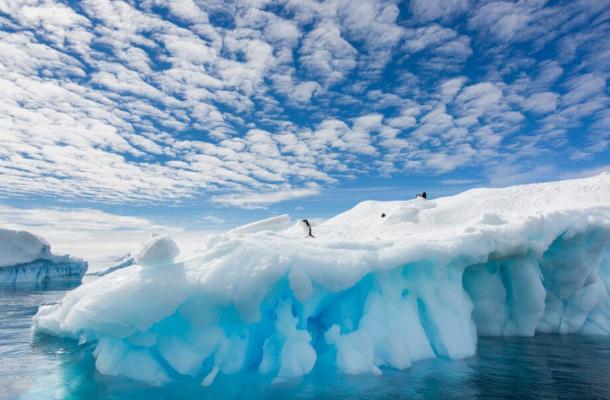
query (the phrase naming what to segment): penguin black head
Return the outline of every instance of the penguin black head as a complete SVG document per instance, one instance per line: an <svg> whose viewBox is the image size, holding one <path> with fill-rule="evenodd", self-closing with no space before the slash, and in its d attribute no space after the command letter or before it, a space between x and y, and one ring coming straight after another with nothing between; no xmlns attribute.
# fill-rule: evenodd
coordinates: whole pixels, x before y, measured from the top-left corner
<svg viewBox="0 0 610 400"><path fill-rule="evenodd" d="M385 212L384 214L383 212L381 215L381 218L385 218L386 216Z"/></svg>

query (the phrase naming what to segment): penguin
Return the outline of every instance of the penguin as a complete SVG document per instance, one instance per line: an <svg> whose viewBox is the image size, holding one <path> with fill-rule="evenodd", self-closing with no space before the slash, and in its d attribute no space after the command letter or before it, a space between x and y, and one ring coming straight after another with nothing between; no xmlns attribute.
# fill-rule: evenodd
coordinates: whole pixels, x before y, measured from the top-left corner
<svg viewBox="0 0 610 400"><path fill-rule="evenodd" d="M307 219L304 219L300 222L306 237L308 237L315 238L312 233L312 229L311 225Z"/></svg>
<svg viewBox="0 0 610 400"><path fill-rule="evenodd" d="M418 198L421 198L425 200L427 199L427 195L426 192L422 192L420 195L419 192L416 196L416 200Z"/></svg>

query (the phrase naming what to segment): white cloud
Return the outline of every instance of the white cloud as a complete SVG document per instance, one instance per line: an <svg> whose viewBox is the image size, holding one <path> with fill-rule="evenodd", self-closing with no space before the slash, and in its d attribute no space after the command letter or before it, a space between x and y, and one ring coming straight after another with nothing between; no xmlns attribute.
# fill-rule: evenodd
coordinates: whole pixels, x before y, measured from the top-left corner
<svg viewBox="0 0 610 400"><path fill-rule="evenodd" d="M464 108L469 110L469 113L480 114L486 110L497 106L502 96L502 90L492 83L488 82L483 82L477 84L471 85L465 88L460 94L457 99L458 102L464 105Z"/></svg>
<svg viewBox="0 0 610 400"><path fill-rule="evenodd" d="M550 164L545 164L537 165L529 162L518 164L503 164L487 169L489 184L493 187L500 187L537 182L542 182L552 180L557 180L558 174L557 166Z"/></svg>
<svg viewBox="0 0 610 400"><path fill-rule="evenodd" d="M292 98L300 102L309 102L314 94L316 90L320 89L320 85L316 82L311 81L308 81L297 84L299 85L294 86L294 90L292 92Z"/></svg>
<svg viewBox="0 0 610 400"><path fill-rule="evenodd" d="M443 27L437 24L431 25L406 31L403 47L408 53L417 54L426 51L426 57L420 62L425 69L430 70L459 70L460 64L464 62L472 55L472 51L469 38L460 34L456 31L452 29Z"/></svg>
<svg viewBox="0 0 610 400"><path fill-rule="evenodd" d="M436 24L433 24L428 26L412 30L407 32L404 44L404 48L409 51L415 53L430 48L437 47L457 37L458 33L450 28L446 28Z"/></svg>
<svg viewBox="0 0 610 400"><path fill-rule="evenodd" d="M410 3L410 9L417 20L428 21L438 19L450 19L458 15L467 11L472 4L472 0L412 0Z"/></svg>
<svg viewBox="0 0 610 400"><path fill-rule="evenodd" d="M570 105L581 103L585 100L593 98L599 95L603 94L607 78L594 74L586 74L584 75L576 76L568 81L566 87L567 85L568 92L562 96L561 100L563 104Z"/></svg>
<svg viewBox="0 0 610 400"><path fill-rule="evenodd" d="M458 186L470 186L481 182L480 180L476 179L455 179L451 178L453 179L445 179L441 180L441 184L445 185Z"/></svg>
<svg viewBox="0 0 610 400"><path fill-rule="evenodd" d="M0 225L8 229L33 229L45 231L80 232L85 231L89 232L96 231L145 231L149 232L162 229L166 230L170 228L156 224L145 218L139 217L118 215L90 208L19 208L0 204Z"/></svg>
<svg viewBox="0 0 610 400"><path fill-rule="evenodd" d="M532 23L535 18L535 13L544 6L544 1L522 2L517 3L502 1L497 1L485 4L478 8L469 20L469 26L492 35L502 41L523 40L531 37L532 31L537 28L532 27Z"/></svg>
<svg viewBox="0 0 610 400"><path fill-rule="evenodd" d="M336 25L330 22L324 22L308 33L303 42L300 60L303 64L310 72L314 78L318 78L325 84L333 84L343 79L346 74L356 66L356 50L346 40L342 38L340 30Z"/></svg>
<svg viewBox="0 0 610 400"><path fill-rule="evenodd" d="M236 206L259 206L317 191L349 176L412 172L448 172L470 163L485 164L565 151L575 158L588 159L602 155L608 145L607 96L608 56L604 7L584 2L558 3L532 2L410 1L409 10L392 0L283 1L278 8L262 2L147 1L136 5L121 1L85 1L72 8L71 3L48 1L34 2L0 2L0 132L0 196L11 197L38 195L108 203L178 201L193 198L211 199ZM510 45L518 41L523 51ZM586 139L572 138L573 131Z"/></svg>
<svg viewBox="0 0 610 400"><path fill-rule="evenodd" d="M557 104L558 95L556 93L548 92L541 93L534 93L526 100L524 104L524 108L529 111L537 113L546 113L550 112L555 111Z"/></svg>
<svg viewBox="0 0 610 400"><path fill-rule="evenodd" d="M320 189L316 187L311 188L291 188L279 190L271 192L251 193L240 194L240 193L215 196L212 197L212 202L227 206L236 206L246 208L262 208L270 204L291 200L314 195L320 193Z"/></svg>
<svg viewBox="0 0 610 400"><path fill-rule="evenodd" d="M200 221L205 223L209 223L217 225L223 224L227 221L225 219L217 215L209 214L200 218Z"/></svg>
<svg viewBox="0 0 610 400"><path fill-rule="evenodd" d="M184 20L191 22L208 23L208 18L207 13L204 12L194 1L190 0L172 0L167 3L172 14Z"/></svg>
<svg viewBox="0 0 610 400"><path fill-rule="evenodd" d="M458 93L462 88L466 80L464 77L458 77L446 81L441 84L441 99L446 102L453 100Z"/></svg>

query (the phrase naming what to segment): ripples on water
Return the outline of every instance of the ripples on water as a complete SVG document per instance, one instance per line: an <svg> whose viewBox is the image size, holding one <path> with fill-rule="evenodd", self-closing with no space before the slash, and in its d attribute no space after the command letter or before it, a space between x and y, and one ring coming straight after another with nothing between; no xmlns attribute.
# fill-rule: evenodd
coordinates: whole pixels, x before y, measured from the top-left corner
<svg viewBox="0 0 610 400"><path fill-rule="evenodd" d="M194 380L181 380L162 387L153 387L126 379L102 376L95 371L91 347L78 347L74 341L33 334L31 330L31 319L39 305L57 302L66 288L41 290L0 289L0 399L212 399L296 399L315 398L384 399L388 398L455 399L610 399L610 338L598 337L543 335L532 338L480 338L477 356L458 361L437 359L419 362L405 371L385 370L383 376L349 376L318 370L303 379L275 385L254 375L220 376L210 388L203 388Z"/></svg>

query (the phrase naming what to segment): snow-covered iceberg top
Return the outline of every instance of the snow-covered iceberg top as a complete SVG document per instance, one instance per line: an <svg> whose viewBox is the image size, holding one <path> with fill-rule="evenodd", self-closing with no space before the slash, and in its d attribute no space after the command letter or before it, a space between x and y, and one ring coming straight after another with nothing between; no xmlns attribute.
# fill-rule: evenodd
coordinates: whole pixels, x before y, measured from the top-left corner
<svg viewBox="0 0 610 400"><path fill-rule="evenodd" d="M143 253L160 255L154 266L134 265L85 284L70 293L57 305L41 307L34 319L36 330L94 344L97 368L102 373L161 383L180 375L190 375L209 385L218 373L229 374L248 369L277 380L308 374L317 365L331 366L347 373L381 373L383 367L406 368L414 361L434 357L462 358L475 353L478 335L533 335L537 332L610 334L610 304L607 297L610 284L610 174L591 178L497 189L474 189L455 196L436 199L386 202L367 201L312 228L315 238L305 237L301 225L283 216L242 227L214 238L194 259L182 260L166 239L148 244Z"/></svg>
<svg viewBox="0 0 610 400"><path fill-rule="evenodd" d="M64 255L55 255L51 253L51 248L48 242L42 238L29 232L4 229L0 229L0 285L11 285L25 283L48 283L67 280L80 281L87 269L87 263L83 260Z"/></svg>
<svg viewBox="0 0 610 400"><path fill-rule="evenodd" d="M146 243L136 257L135 261L141 266L150 267L154 267L160 265L164 265L173 263L174 259L178 256L180 252L178 247L171 237L164 235L154 237Z"/></svg>
<svg viewBox="0 0 610 400"><path fill-rule="evenodd" d="M49 243L42 238L29 232L4 229L0 229L0 268L13 266L19 264L27 263L42 258L47 259L52 257Z"/></svg>

